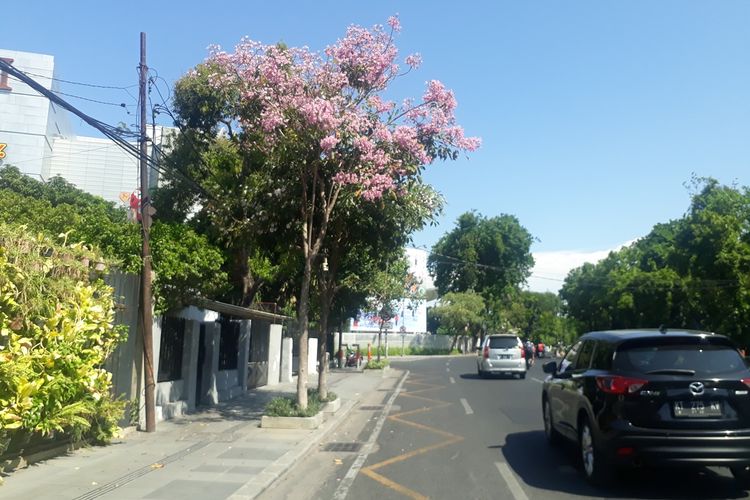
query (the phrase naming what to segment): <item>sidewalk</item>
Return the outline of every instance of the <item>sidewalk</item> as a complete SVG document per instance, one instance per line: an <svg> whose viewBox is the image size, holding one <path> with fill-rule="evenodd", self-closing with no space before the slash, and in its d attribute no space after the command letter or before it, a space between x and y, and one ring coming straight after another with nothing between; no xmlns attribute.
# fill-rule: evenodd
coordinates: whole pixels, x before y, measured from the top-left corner
<svg viewBox="0 0 750 500"><path fill-rule="evenodd" d="M86 500L96 499L123 500L147 499L246 500L257 496L294 465L297 460L318 443L349 414L358 403L360 395L377 390L394 388L402 372L392 369L385 372L378 370L359 372L329 372L329 386L341 399L342 407L316 430L288 430L259 428L260 418L266 403L275 396L296 394L296 383L253 389L243 396L198 413L158 424L156 433L132 432L110 446L87 448L39 463L9 475L0 489L0 499L58 500L63 499ZM310 386L317 386L317 377L310 380Z"/></svg>

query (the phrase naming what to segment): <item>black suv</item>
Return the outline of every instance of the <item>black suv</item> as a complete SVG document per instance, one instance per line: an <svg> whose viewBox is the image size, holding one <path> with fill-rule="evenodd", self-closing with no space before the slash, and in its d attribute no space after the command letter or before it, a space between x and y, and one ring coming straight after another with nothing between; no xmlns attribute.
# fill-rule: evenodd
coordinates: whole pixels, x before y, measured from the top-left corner
<svg viewBox="0 0 750 500"><path fill-rule="evenodd" d="M615 467L630 465L687 465L728 466L744 488L750 485L750 369L734 344L726 337L704 332L662 330L627 330L594 332L584 335L569 349L560 363L547 362L542 369L550 375L543 385L542 405L546 437L552 444L564 437L578 443L586 477L593 484L605 483Z"/></svg>

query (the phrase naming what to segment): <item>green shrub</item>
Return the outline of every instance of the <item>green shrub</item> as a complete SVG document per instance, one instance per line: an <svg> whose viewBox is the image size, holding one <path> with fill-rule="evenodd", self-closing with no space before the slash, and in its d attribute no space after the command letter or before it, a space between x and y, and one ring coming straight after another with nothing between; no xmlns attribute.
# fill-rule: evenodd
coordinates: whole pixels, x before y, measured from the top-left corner
<svg viewBox="0 0 750 500"><path fill-rule="evenodd" d="M23 442L25 436L48 436L59 433L75 441L85 439L103 443L115 436L118 430L117 424L123 413L124 403L111 398L111 374L103 368L106 359L122 339L122 330L113 327L114 309L112 289L102 281L102 257L81 245L59 245L44 236L32 236L22 228L13 228L0 224L0 452L12 442Z"/></svg>
<svg viewBox="0 0 750 500"><path fill-rule="evenodd" d="M296 398L285 396L273 398L266 406L265 411L265 415L269 416L288 417L310 417L316 415L321 409L324 403L335 400L337 396L333 393L329 392L328 397L325 401L321 401L317 389L308 389L308 407L304 410L300 409L296 402Z"/></svg>
<svg viewBox="0 0 750 500"><path fill-rule="evenodd" d="M425 356L430 355L437 355L460 354L459 349L453 349L452 351L448 348L434 348L420 347L404 346L403 350L400 346L394 346L392 345L388 347L388 357L397 357L403 355L407 356L412 355L421 355ZM380 349L381 356L385 355L385 349L383 345ZM373 348L373 356L377 356L378 348Z"/></svg>
<svg viewBox="0 0 750 500"><path fill-rule="evenodd" d="M370 361L365 365L366 370L367 369L382 369L389 365L389 360L387 359L382 359L378 361L374 359Z"/></svg>

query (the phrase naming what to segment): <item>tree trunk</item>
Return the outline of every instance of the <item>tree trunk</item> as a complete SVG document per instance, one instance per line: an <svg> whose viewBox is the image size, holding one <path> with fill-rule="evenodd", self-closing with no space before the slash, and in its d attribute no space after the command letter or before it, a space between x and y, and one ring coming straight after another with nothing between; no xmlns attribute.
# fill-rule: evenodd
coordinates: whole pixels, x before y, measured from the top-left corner
<svg viewBox="0 0 750 500"><path fill-rule="evenodd" d="M452 353L452 352L456 346L458 339L458 335L454 335L452 341L449 354L450 353Z"/></svg>
<svg viewBox="0 0 750 500"><path fill-rule="evenodd" d="M239 295L238 304L246 307L251 304L257 291L257 283L253 276L249 265L247 248L243 246L235 247L232 252L231 281Z"/></svg>
<svg viewBox="0 0 750 500"><path fill-rule="evenodd" d="M312 263L312 255L305 255L305 264L299 302L298 313L298 319L300 332L299 341L299 364L297 390L297 398L298 406L302 409L306 409L308 404L307 389L308 365L308 331L309 323L308 319L309 297Z"/></svg>
<svg viewBox="0 0 750 500"><path fill-rule="evenodd" d="M382 332L383 328L382 327L382 322L378 333L378 340L377 357L377 361L380 362L381 358L381 344Z"/></svg>
<svg viewBox="0 0 750 500"><path fill-rule="evenodd" d="M319 344L318 349L318 362L319 368L318 385L318 389L321 400L325 400L328 396L327 383L327 375L328 371L327 354L328 322L330 307L327 290L324 290L321 305L318 340Z"/></svg>

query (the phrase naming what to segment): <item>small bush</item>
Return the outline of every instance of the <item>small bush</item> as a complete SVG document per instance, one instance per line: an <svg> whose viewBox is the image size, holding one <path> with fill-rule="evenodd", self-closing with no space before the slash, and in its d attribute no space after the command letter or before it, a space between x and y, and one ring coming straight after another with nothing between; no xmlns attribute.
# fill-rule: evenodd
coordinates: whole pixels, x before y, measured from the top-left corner
<svg viewBox="0 0 750 500"><path fill-rule="evenodd" d="M316 415L321 409L324 403L334 400L337 396L330 392L326 401L321 401L317 389L308 389L308 406L304 411L298 405L295 397L286 396L273 398L266 406L265 411L265 415L269 416L288 417L310 417Z"/></svg>
<svg viewBox="0 0 750 500"><path fill-rule="evenodd" d="M381 361L378 361L374 359L370 361L365 365L366 370L367 369L382 369L389 365L389 360L387 359L381 359Z"/></svg>

